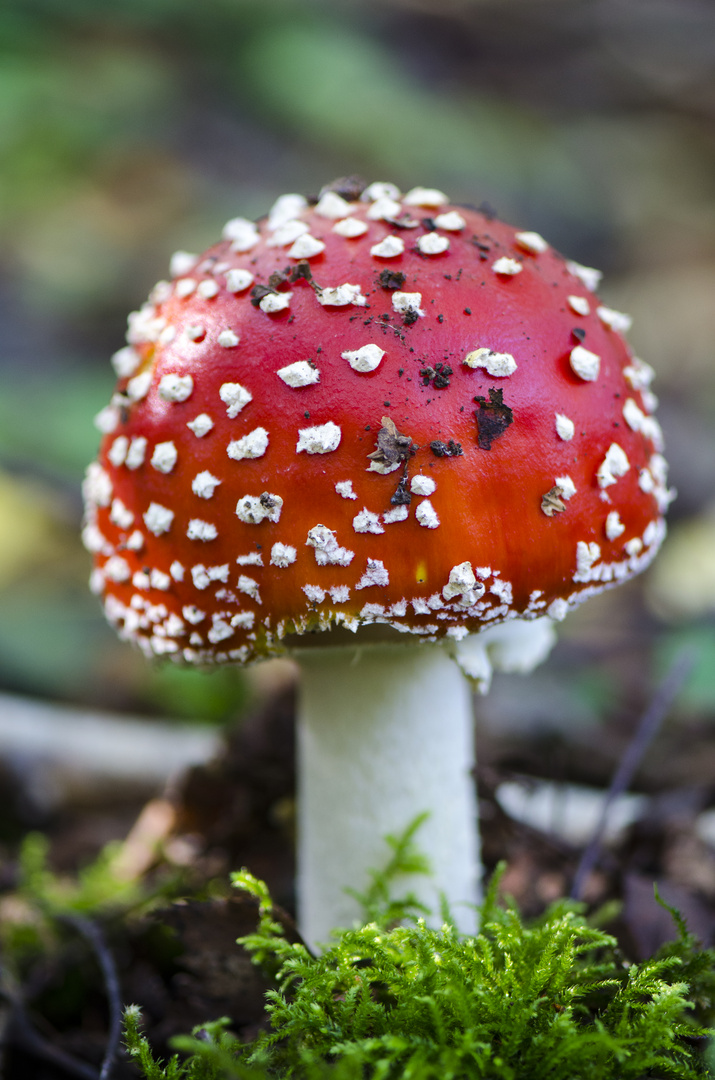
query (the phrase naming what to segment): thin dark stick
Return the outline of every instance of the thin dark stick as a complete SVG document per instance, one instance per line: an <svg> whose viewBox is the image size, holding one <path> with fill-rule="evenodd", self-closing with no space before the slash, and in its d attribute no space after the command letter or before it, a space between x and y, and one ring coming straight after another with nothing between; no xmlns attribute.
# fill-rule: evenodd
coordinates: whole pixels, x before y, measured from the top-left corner
<svg viewBox="0 0 715 1080"><path fill-rule="evenodd" d="M99 1080L100 1075L93 1067L69 1054L60 1048L55 1046L37 1032L22 1009L16 1005L12 1009L10 1025L13 1043L31 1055L57 1067L69 1075L76 1077L80 1080Z"/></svg>
<svg viewBox="0 0 715 1080"><path fill-rule="evenodd" d="M76 930L90 945L97 959L103 978L109 1009L109 1029L106 1049L99 1072L92 1066L72 1056L54 1045L37 1032L26 1013L20 998L12 992L3 979L0 994L11 1003L11 1015L9 1026L12 1041L35 1057L46 1060L81 1080L110 1080L121 1038L122 1005L119 979L115 963L99 926L87 917L66 913L62 914L47 912L52 917Z"/></svg>
<svg viewBox="0 0 715 1080"><path fill-rule="evenodd" d="M81 1080L99 1080L99 1074L96 1069L55 1046L45 1038L35 1029L26 1012L22 1000L14 989L4 970L0 969L0 995L8 1004L8 1013L1 1041L3 1046L13 1045L23 1050L31 1056L54 1065L64 1072Z"/></svg>
<svg viewBox="0 0 715 1080"><path fill-rule="evenodd" d="M122 1012L121 991L116 965L99 926L93 921L82 916L63 914L59 919L77 930L92 947L100 967L104 981L106 996L109 1008L109 1029L106 1048L99 1074L99 1080L109 1080L115 1061L121 1038L122 1024Z"/></svg>
<svg viewBox="0 0 715 1080"><path fill-rule="evenodd" d="M580 859L570 893L573 899L580 899L586 879L599 859L604 834L611 808L615 799L627 790L647 750L695 665L697 655L692 648L686 647L678 654L643 715L634 734L615 772L603 805L599 821L592 838Z"/></svg>

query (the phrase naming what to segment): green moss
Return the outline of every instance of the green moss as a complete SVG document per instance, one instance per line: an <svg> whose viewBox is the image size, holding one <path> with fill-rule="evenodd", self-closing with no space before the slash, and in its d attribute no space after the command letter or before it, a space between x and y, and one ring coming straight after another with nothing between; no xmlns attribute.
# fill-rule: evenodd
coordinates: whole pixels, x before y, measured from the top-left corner
<svg viewBox="0 0 715 1080"><path fill-rule="evenodd" d="M515 909L497 904L498 873L481 910L479 934L463 937L447 919L440 928L429 927L421 917L395 925L415 911L414 900L391 900L391 883L408 868L419 869L419 857L411 842L417 823L403 838L391 838L392 856L386 872L376 875L362 899L370 921L358 928L337 932L333 945L317 958L304 945L289 942L276 918L266 885L244 870L233 876L234 885L257 899L261 916L258 931L240 941L275 982L265 1002L272 1029L245 1046L228 1032L229 1020L219 1020L175 1042L186 1058L157 1063L140 1031L137 1010L127 1011L127 1046L148 1080L219 1080L235 1077L353 1080L634 1080L649 1077L685 1079L710 1076L703 1052L715 1006L715 952L700 949L675 911L678 938L645 964L625 962L614 938L588 921L582 905L562 900L537 921L526 924Z"/></svg>

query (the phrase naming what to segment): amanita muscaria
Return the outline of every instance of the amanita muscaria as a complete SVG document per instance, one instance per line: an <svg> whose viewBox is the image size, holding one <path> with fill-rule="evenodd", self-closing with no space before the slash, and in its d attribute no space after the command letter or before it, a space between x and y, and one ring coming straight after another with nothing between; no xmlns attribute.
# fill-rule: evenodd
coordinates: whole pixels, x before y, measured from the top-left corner
<svg viewBox="0 0 715 1080"><path fill-rule="evenodd" d="M478 854L469 686L463 672L485 689L493 665L524 671L544 657L553 640L553 624L585 598L632 576L650 563L664 536L663 514L670 499L649 366L633 356L622 335L630 321L594 297L600 274L563 258L536 233L519 231L480 211L451 205L442 193L417 187L403 196L392 184L350 181L328 186L316 201L285 194L257 224L239 217L226 224L222 241L200 256L178 253L171 260L172 281L161 281L129 323L128 344L112 358L119 380L113 402L97 417L103 445L87 476L85 543L96 559L92 582L113 625L147 654L195 665L244 664L290 650L301 666L298 906L303 933L313 942L353 918L357 908L343 887L363 887L368 869L380 863L383 835L403 829L421 810L431 811L419 837L436 871L422 897L433 906L442 889L464 927L474 918L464 903L477 899Z"/></svg>

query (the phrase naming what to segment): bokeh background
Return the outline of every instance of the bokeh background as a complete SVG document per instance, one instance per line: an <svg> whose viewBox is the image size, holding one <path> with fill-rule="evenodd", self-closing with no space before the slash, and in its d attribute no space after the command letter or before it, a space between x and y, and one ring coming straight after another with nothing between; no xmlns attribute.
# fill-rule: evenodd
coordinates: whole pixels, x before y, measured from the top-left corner
<svg viewBox="0 0 715 1080"><path fill-rule="evenodd" d="M566 255L606 273L601 293L606 304L633 314L633 349L654 366L676 499L670 515L670 538L656 566L641 580L594 600L563 624L552 661L528 679L499 677L480 707L483 777L520 773L603 786L656 683L685 642L697 646L697 665L636 781L639 790L657 798L679 793L681 811L698 824L696 855L670 878L715 902L715 761L715 7L710 0L113 0L4 0L0 7L0 745L5 791L22 792L12 820L42 825L81 788L95 812L92 844L121 830L116 816L102 819L100 794L40 768L27 745L6 734L2 716L39 724L55 754L64 729L68 756L88 754L85 722L107 732L105 753L118 758L122 716L137 758L152 755L135 717L162 719L200 755L209 753L197 726L234 722L266 690L290 677L282 667L204 675L149 664L113 637L86 585L90 560L79 544L81 476L99 441L91 420L113 390L109 355L122 345L127 312L139 306L177 248L201 252L233 215L258 216L284 191L314 192L340 174L439 187L456 202L491 203L507 221L540 232Z"/></svg>

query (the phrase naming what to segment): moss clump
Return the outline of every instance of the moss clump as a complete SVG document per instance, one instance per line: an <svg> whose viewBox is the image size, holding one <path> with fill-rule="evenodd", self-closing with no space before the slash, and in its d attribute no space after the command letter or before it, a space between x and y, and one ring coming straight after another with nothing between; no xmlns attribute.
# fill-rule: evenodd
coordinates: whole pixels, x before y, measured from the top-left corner
<svg viewBox="0 0 715 1080"><path fill-rule="evenodd" d="M701 951L675 912L679 938L646 963L630 964L622 958L615 938L588 922L580 905L562 900L534 923L526 924L514 908L497 905L497 875L482 908L479 934L473 937L459 934L447 917L440 929L429 928L421 917L395 926L395 916L405 919L413 902L389 900L389 880L415 861L410 836L392 842L394 856L386 873L376 875L363 900L371 918L364 927L337 932L334 943L317 958L303 945L289 942L276 918L266 886L244 870L234 876L234 884L257 899L261 915L257 932L240 941L275 981L266 1003L272 1030L243 1046L227 1030L228 1020L216 1021L175 1042L188 1057L160 1065L140 1033L137 1010L127 1011L127 1046L149 1080L227 1080L232 1077L355 1080L637 1080L647 1077L686 1079L710 1076L703 1052L715 1006L715 951Z"/></svg>

